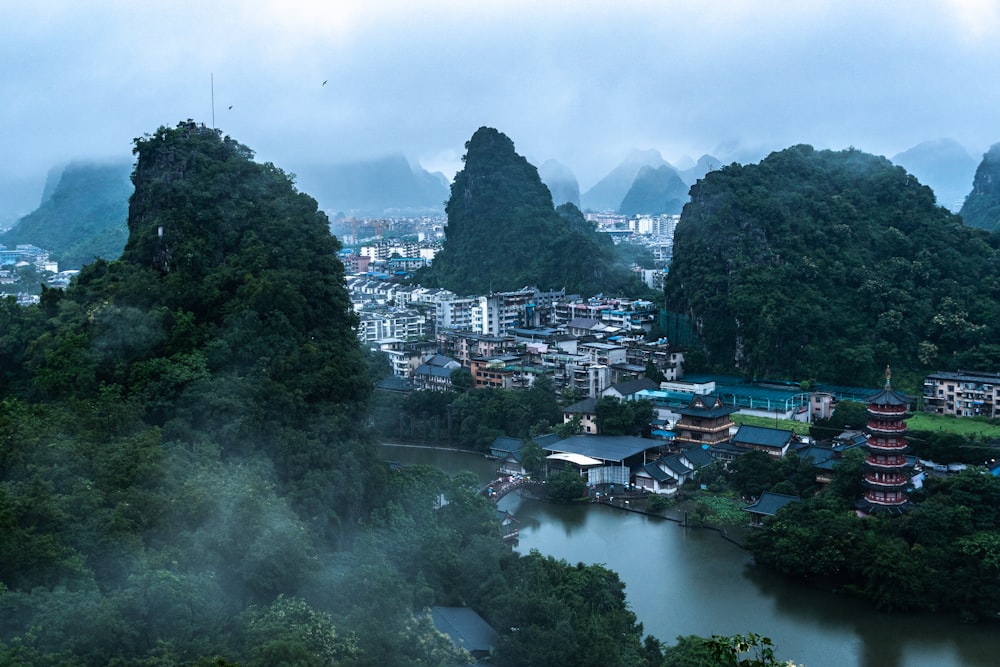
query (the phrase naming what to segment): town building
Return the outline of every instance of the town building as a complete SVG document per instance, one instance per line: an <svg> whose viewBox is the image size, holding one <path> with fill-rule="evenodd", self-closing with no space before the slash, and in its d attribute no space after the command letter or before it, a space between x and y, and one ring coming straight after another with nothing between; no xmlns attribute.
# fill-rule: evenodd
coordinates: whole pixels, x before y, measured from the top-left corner
<svg viewBox="0 0 1000 667"><path fill-rule="evenodd" d="M358 338L364 343L371 343L377 340L387 338L394 338L406 341L415 341L423 339L428 336L426 317L414 309L375 305L364 307L359 314Z"/></svg>
<svg viewBox="0 0 1000 667"><path fill-rule="evenodd" d="M574 418L579 418L583 432L589 434L597 434L598 432L596 409L597 397L589 397L571 405L563 408L563 423L570 423Z"/></svg>
<svg viewBox="0 0 1000 667"><path fill-rule="evenodd" d="M687 406L678 410L679 419L675 427L676 436L675 440L679 446L690 445L712 445L729 441L731 432L735 425L730 416L739 409L723 405L719 397L712 395L694 395Z"/></svg>
<svg viewBox="0 0 1000 667"><path fill-rule="evenodd" d="M416 367L413 372L412 378L414 386L418 389L438 391L447 391L452 389L452 383L451 376L452 372L461 368L461 364L453 359L437 354L431 354L424 358L423 363Z"/></svg>
<svg viewBox="0 0 1000 667"><path fill-rule="evenodd" d="M992 419L997 418L1000 404L1000 373L969 371L935 373L927 376L923 384L924 411L931 413L966 417L980 416Z"/></svg>
<svg viewBox="0 0 1000 667"><path fill-rule="evenodd" d="M750 514L750 522L751 526L758 527L764 525L764 521L769 518L774 517L779 509L791 503L799 501L799 497L790 495L770 492L763 492L757 501L742 509Z"/></svg>
<svg viewBox="0 0 1000 667"><path fill-rule="evenodd" d="M774 458L783 458L795 440L795 433L789 430L741 424L731 440L732 445L747 451L761 451Z"/></svg>
<svg viewBox="0 0 1000 667"><path fill-rule="evenodd" d="M578 471L585 479L590 486L612 484L624 490L631 484L631 468L648 463L647 452L658 458L660 443L654 440L631 436L579 435L543 445L543 449L551 453L545 458L550 472L561 469L570 469Z"/></svg>

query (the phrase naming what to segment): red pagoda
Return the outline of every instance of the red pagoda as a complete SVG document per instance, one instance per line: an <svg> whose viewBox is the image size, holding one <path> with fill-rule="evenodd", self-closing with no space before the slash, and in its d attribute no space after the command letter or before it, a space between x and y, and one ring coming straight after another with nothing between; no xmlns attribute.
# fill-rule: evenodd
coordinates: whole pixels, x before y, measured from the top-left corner
<svg viewBox="0 0 1000 667"><path fill-rule="evenodd" d="M890 382L891 374L887 366L886 371L886 382L884 390L867 400L867 455L865 463L864 484L865 488L863 504L871 513L901 513L906 511L908 501L906 488L910 483L907 458L903 455L907 449L906 434L909 402L906 397L892 390Z"/></svg>

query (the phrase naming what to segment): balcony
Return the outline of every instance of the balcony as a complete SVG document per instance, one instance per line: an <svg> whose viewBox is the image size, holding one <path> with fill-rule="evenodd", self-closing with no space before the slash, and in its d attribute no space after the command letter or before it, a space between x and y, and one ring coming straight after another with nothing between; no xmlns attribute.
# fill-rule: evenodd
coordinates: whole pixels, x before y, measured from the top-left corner
<svg viewBox="0 0 1000 667"><path fill-rule="evenodd" d="M889 470L905 467L908 464L906 458L902 456L890 456L888 457L870 457L866 458L866 463L870 466L877 468Z"/></svg>
<svg viewBox="0 0 1000 667"><path fill-rule="evenodd" d="M868 430L873 433L896 434L902 433L907 430L907 426L905 422L882 422L870 421L867 425Z"/></svg>
<svg viewBox="0 0 1000 667"><path fill-rule="evenodd" d="M864 494L865 499L871 503L886 506L896 506L905 504L907 500L905 495L901 493L882 493L873 491L869 491Z"/></svg>
<svg viewBox="0 0 1000 667"><path fill-rule="evenodd" d="M903 475L888 475L880 473L873 474L865 474L864 483L870 488L876 489L883 488L887 489L905 486L908 481L907 477Z"/></svg>

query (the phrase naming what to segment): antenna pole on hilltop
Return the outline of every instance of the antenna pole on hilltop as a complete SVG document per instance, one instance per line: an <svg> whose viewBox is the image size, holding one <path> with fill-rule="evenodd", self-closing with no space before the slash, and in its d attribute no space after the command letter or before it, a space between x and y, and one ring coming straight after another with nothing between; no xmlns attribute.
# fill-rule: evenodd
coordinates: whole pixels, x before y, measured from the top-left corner
<svg viewBox="0 0 1000 667"><path fill-rule="evenodd" d="M215 120L214 97L214 72L210 74L211 78L211 109L212 125L212 129L215 130Z"/></svg>

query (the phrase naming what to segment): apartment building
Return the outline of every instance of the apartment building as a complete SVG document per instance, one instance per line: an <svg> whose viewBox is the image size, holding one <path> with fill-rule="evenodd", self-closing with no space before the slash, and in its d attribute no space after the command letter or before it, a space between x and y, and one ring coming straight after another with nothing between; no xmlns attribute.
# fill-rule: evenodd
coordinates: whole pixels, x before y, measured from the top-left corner
<svg viewBox="0 0 1000 667"><path fill-rule="evenodd" d="M993 419L997 417L1000 403L1000 373L971 371L938 372L927 376L923 384L924 411L932 413L968 417L982 416Z"/></svg>
<svg viewBox="0 0 1000 667"><path fill-rule="evenodd" d="M420 340L427 336L426 316L412 309L382 306L366 306L359 314L359 320L358 336L361 341L369 344L381 339L393 338L408 342Z"/></svg>

